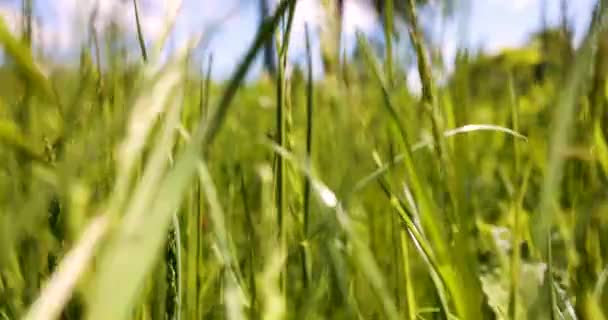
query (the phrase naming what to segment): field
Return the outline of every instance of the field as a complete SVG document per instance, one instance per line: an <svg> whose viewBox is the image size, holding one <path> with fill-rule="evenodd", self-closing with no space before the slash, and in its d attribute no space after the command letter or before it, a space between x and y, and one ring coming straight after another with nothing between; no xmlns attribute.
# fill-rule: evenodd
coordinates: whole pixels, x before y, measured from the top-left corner
<svg viewBox="0 0 608 320"><path fill-rule="evenodd" d="M137 62L126 59L117 29L102 41L94 36L75 67L42 68L28 38L12 33L0 19L0 43L6 59L0 70L0 319L531 319L604 319L608 313L608 267L608 130L606 78L608 74L608 12L602 0L581 45L574 48L562 28L545 29L525 46L493 55L459 52L450 78L439 82L428 44L422 34L413 0L403 3L409 32L400 36L411 41L411 57L417 64L423 92L415 95L406 86L406 73L393 53L392 1L387 1L384 47L380 50L360 33L354 55L343 60L340 53L323 47L324 78L312 80L312 49L302 64L293 64L287 60L295 0L284 0L259 28L255 39L227 82L212 81L213 53L195 51L196 41L164 60L158 59L166 38L151 43L139 35ZM244 80L268 41L276 40L277 71L249 82Z"/></svg>

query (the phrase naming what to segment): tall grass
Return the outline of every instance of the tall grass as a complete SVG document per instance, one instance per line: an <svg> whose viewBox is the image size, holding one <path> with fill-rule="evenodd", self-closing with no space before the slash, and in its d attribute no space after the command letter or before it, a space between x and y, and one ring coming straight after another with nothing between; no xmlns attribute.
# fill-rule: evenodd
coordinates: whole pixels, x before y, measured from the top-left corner
<svg viewBox="0 0 608 320"><path fill-rule="evenodd" d="M435 78L429 46L421 31L416 1L408 0L405 6L387 0L383 10L384 49L374 48L364 34L358 34L356 53L336 68L339 44L322 42L325 79L313 80L315 30L305 27L306 62L301 66L288 59L297 1L283 0L261 25L248 49L225 84L212 80L213 53L193 49L204 47L206 38L195 39L162 62L160 57L177 15L173 10L159 39L150 42L143 34L137 0L132 1L140 60L130 64L119 48L126 43L119 30L91 31L91 48L83 47L79 69L43 71L30 47L31 36L19 40L0 18L0 43L10 63L0 67L0 78L12 89L0 89L0 319L581 319L604 319L607 310L606 271L608 224L605 217L608 152L603 105L607 96L597 85L605 74L599 63L607 20L605 6L600 6L573 63L564 63L543 78L532 78L534 66L508 66L509 54L494 58L460 52L452 77L443 85ZM266 42L276 40L277 74L248 83L243 82ZM400 44L408 38L422 83L420 98L404 86L405 68L397 63ZM409 37L394 37L403 17Z"/></svg>

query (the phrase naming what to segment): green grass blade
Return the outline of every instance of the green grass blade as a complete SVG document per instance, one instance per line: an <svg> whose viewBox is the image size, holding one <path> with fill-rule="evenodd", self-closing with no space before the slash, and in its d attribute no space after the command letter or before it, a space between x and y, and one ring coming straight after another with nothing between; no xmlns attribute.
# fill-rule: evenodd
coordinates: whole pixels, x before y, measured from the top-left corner
<svg viewBox="0 0 608 320"><path fill-rule="evenodd" d="M608 28L608 11L604 8L600 15L600 20L590 31L578 53L570 75L561 94L554 112L553 126L548 154L548 165L543 179L541 200L537 211L533 216L532 231L535 247L545 259L548 255L549 235L553 220L554 206L559 190L564 160L562 153L568 145L577 97L589 74L590 67L597 50L597 43L599 35Z"/></svg>
<svg viewBox="0 0 608 320"><path fill-rule="evenodd" d="M143 32L140 21L140 17L137 2L137 0L133 0L133 7L136 25L137 35L138 41L140 48L143 62L147 62L148 60L148 55L146 47L145 40L143 33Z"/></svg>
<svg viewBox="0 0 608 320"><path fill-rule="evenodd" d="M409 238L428 268L430 273L438 295L442 304L441 309L444 315L451 315L450 307L446 289L446 282L443 278L431 246L427 239L426 239L418 222L419 219L416 205L410 197L408 197L410 208L407 208L389 189L387 185L380 180L380 184L391 205L397 214L403 226L401 234L402 247L407 245L407 239ZM408 295L406 298L408 305L408 312L410 316L415 315L416 305L413 294L412 283L408 282ZM403 256L405 265L409 265L409 257ZM407 279L410 271L406 269L404 272ZM407 193L409 193L409 189L406 184L404 187ZM407 249L405 249L403 254L407 253Z"/></svg>
<svg viewBox="0 0 608 320"><path fill-rule="evenodd" d="M221 256L220 264L228 270L228 274L225 278L228 288L225 294L228 302L226 305L227 309L227 314L232 315L233 318L239 318L245 304L245 292L239 284L243 282L239 270L238 261L234 252L226 225L225 218L225 214L221 206L215 185L204 162L198 161L197 169L201 185L205 193L210 206L210 216L212 221L214 237L218 245Z"/></svg>
<svg viewBox="0 0 608 320"><path fill-rule="evenodd" d="M384 277L372 253L365 243L361 241L352 226L352 221L333 191L323 182L319 179L315 177L311 169L304 160L300 160L287 150L273 142L263 142L262 144L269 148L289 162L308 177L311 181L312 189L319 200L325 207L333 210L341 228L346 234L353 247L353 253L354 259L360 270L365 276L367 280L373 289L383 307L385 314L388 319L399 319L397 308L386 286Z"/></svg>
<svg viewBox="0 0 608 320"><path fill-rule="evenodd" d="M312 72L313 68L312 55L310 40L309 28L307 24L305 26L305 35L307 59L307 72L306 95L306 156L310 166L313 160L312 154L313 138L313 126L314 122L313 118L314 110L314 93L313 76ZM310 218L310 201L311 183L309 178L305 177L303 189L303 230L302 230L304 241L307 241L309 236ZM302 258L302 268L304 285L308 287L310 278L308 268L310 261L310 252L304 245L302 248L303 253Z"/></svg>
<svg viewBox="0 0 608 320"><path fill-rule="evenodd" d="M204 145L209 144L212 142L223 123L231 104L232 100L255 58L267 39L272 36L273 32L277 27L281 17L284 15L289 6L295 0L283 0L276 9L275 15L265 21L259 29L253 44L247 52L241 63L237 67L236 71L227 84L224 94L218 104L218 106L209 117L202 128L201 141Z"/></svg>
<svg viewBox="0 0 608 320"><path fill-rule="evenodd" d="M76 245L66 256L58 269L49 280L39 297L30 308L23 320L49 320L58 318L70 298L78 282L90 265L97 247L100 245L100 240L104 237L109 225L109 220L107 216L102 215L92 219L88 226L83 232L82 237Z"/></svg>
<svg viewBox="0 0 608 320"><path fill-rule="evenodd" d="M171 175L163 177L164 170L168 163L168 156L174 144L175 129L179 123L180 103L174 103L167 116L162 134L143 172L140 184L135 191L127 207L124 217L119 223L116 230L109 238L109 243L100 257L97 273L92 281L92 289L89 296L90 306L87 319L127 319L137 300L137 294L141 289L144 278L153 266L174 213L175 208L179 206L185 187L190 180L188 176L180 176L171 180ZM114 285L117 281L124 284L119 292L115 290ZM171 192L166 191L171 187ZM133 256L136 251L138 256Z"/></svg>
<svg viewBox="0 0 608 320"><path fill-rule="evenodd" d="M181 155L177 159L174 166L160 181L157 186L142 183L140 190L136 191L136 199L132 201L123 221L119 226L100 262L99 271L94 280L93 292L90 297L91 307L88 313L88 319L125 319L136 301L136 297L144 278L149 271L161 246L163 237L171 220L171 212L180 205L182 197L196 169L200 151L210 143L221 126L235 93L265 39L272 34L289 1L280 4L275 16L261 27L257 37L242 63L237 69L215 111L196 133ZM148 183L160 177L157 172L161 166L160 159L168 154L169 141L165 139L165 143L159 143L155 153L158 160L146 169L142 181ZM112 284L117 274L130 278L120 292L114 292ZM166 138L170 137L180 118L176 116L167 126ZM141 191L150 188L153 193L147 194ZM139 259L133 259L133 252L137 252ZM184 70L179 65L177 70ZM154 195L163 195L155 198Z"/></svg>
<svg viewBox="0 0 608 320"><path fill-rule="evenodd" d="M385 71L387 78L389 86L393 86L394 82L393 75L394 70L393 63L393 31L394 9L393 0L386 0L384 4L384 10L383 14L384 22L384 34L385 38L386 48L385 55L386 53Z"/></svg>
<svg viewBox="0 0 608 320"><path fill-rule="evenodd" d="M45 164L46 160L42 151L42 148L33 145L28 141L29 139L22 134L17 126L11 122L4 120L0 119L0 143L8 146L12 148L16 151L26 156L30 159L37 162Z"/></svg>
<svg viewBox="0 0 608 320"><path fill-rule="evenodd" d="M183 4L183 0L177 0L173 1L165 2L168 6L167 11L168 14L164 22L163 28L159 37L153 45L152 48L152 53L151 55L152 61L156 61L159 58L174 27L179 13L181 9ZM143 40L143 35L140 37L138 32L138 38L140 41ZM143 43L144 46L140 48L145 48L145 42L140 42L140 47ZM143 56L143 50L142 53Z"/></svg>
<svg viewBox="0 0 608 320"><path fill-rule="evenodd" d="M527 141L527 137L513 130L496 125L484 124L479 124L475 125L467 125L457 128L451 130L445 131L443 135L445 138L452 137L465 133L469 133L479 131L492 131L505 133L522 140ZM406 154L398 154L393 159L359 180L354 185L351 192L353 194L358 192L388 172L397 165L406 162ZM412 145L411 152L415 152L422 149L427 148L432 146L434 142L426 140L428 141L420 141Z"/></svg>
<svg viewBox="0 0 608 320"><path fill-rule="evenodd" d="M531 220L531 233L536 254L548 263L552 263L550 259L551 247L551 229L553 225L556 201L560 191L564 162L563 152L569 144L576 103L578 95L589 76L589 71L597 51L597 44L598 38L608 26L608 10L604 7L598 14L599 20L590 30L576 56L575 60L564 88L561 92L558 102L553 114L553 127L551 131L547 162L547 167L544 173L540 203ZM548 318L553 316L554 308L552 308L553 294L553 275L547 272L541 291L530 312L536 318Z"/></svg>
<svg viewBox="0 0 608 320"><path fill-rule="evenodd" d="M5 52L18 67L18 72L37 89L33 92L39 95L54 102L57 100L51 84L38 65L34 61L30 48L25 45L15 38L10 32L5 22L3 17L0 17L0 44L4 49Z"/></svg>
<svg viewBox="0 0 608 320"><path fill-rule="evenodd" d="M608 174L608 145L605 140L601 126L600 122L597 119L594 124L594 140L596 155L596 157L602 168L605 174Z"/></svg>
<svg viewBox="0 0 608 320"><path fill-rule="evenodd" d="M383 94L384 106L387 110L391 119L398 131L402 142L407 150L403 154L403 160L405 164L409 180L411 181L413 191L418 203L422 221L429 238L434 247L439 257L447 258L447 249L445 245L444 233L440 224L441 219L431 203L427 188L423 185L413 159L408 137L405 129L401 123L397 113L392 103L387 89L384 80L380 75L379 69L367 42L359 34L358 38L360 47L362 48L367 62L370 68L373 72Z"/></svg>

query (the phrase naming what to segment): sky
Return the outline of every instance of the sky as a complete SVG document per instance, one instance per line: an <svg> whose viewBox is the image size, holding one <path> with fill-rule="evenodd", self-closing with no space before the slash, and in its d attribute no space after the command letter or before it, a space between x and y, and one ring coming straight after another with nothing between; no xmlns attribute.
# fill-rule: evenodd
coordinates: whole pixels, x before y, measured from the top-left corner
<svg viewBox="0 0 608 320"><path fill-rule="evenodd" d="M260 18L258 12L258 0L185 0L181 1L163 0L138 0L144 37L149 40L158 38L172 14L177 16L170 42L170 47L178 47L197 34L204 33L211 36L204 51L213 53L213 75L220 80L229 76L252 41ZM453 58L458 47L466 47L493 52L523 44L534 31L539 29L541 22L541 0L469 0L470 4L470 14L464 29L455 21L448 23L443 43L443 56L449 60ZM95 22L96 29L102 29L114 17L131 39L135 39L135 24L131 0L33 0L35 4L35 14L40 28L36 28L34 38L47 55L59 58L68 56L79 47L86 35L86 25L93 7L98 6ZM325 27L325 17L319 0L298 0L291 45L291 56L296 59L303 56L304 49L304 23L308 24L315 33ZM379 32L377 19L365 4L365 0L346 0L345 7L344 31L346 43L352 43L357 29L371 35ZM595 0L570 0L568 14L575 30L575 39L580 40L587 26ZM20 0L0 0L0 14L14 30L18 30L20 6ZM558 24L560 17L559 0L545 0L547 7L547 20L549 24ZM261 67L259 59L252 74L257 74ZM314 49L318 52L318 43L314 43ZM315 60L320 60L317 53ZM461 3L466 0L456 0Z"/></svg>

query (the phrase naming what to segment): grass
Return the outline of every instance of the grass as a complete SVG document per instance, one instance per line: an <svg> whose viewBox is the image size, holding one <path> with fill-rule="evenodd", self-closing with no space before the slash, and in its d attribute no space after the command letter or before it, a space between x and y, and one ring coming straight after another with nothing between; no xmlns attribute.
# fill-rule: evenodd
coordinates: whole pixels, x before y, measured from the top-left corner
<svg viewBox="0 0 608 320"><path fill-rule="evenodd" d="M606 287L608 152L602 63L607 16L604 8L599 9L582 45L573 53L574 62L560 60L561 52L535 52L534 45L493 56L460 52L452 75L444 84L438 81L413 0L405 7L409 39L393 37L399 25L393 13L399 6L388 0L383 17L385 52L370 45L370 39L359 33L355 55L338 63L337 45L323 43L325 78L313 80L313 30L305 27L306 59L302 67L287 60L296 0L281 1L274 13L260 25L256 37L226 83L213 82L213 52L196 57L193 48L206 46L206 34L175 51L164 63L159 58L177 15L170 13L160 40L149 42L142 33L137 1L133 1L139 61L130 63L122 53L120 32L99 33L91 28L91 46L83 46L79 68L43 70L27 39L22 41L0 20L0 43L10 62L0 67L0 77L7 86L0 89L0 319L604 319L608 308ZM276 41L277 73L248 83L244 80L267 41ZM422 84L421 97L408 91L399 54L407 54L416 61ZM535 75L539 58L550 66L543 76ZM398 51L405 39L413 45L411 53ZM200 74L193 71L198 59L203 61Z"/></svg>

